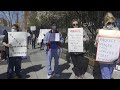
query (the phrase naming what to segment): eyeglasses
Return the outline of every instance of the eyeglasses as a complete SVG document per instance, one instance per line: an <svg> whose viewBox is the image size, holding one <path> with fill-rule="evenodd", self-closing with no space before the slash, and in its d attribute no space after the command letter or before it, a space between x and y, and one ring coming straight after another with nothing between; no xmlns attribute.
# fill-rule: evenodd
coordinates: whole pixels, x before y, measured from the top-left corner
<svg viewBox="0 0 120 90"><path fill-rule="evenodd" d="M112 25L110 24L114 25L114 22L108 22L107 25Z"/></svg>
<svg viewBox="0 0 120 90"><path fill-rule="evenodd" d="M78 24L73 24L73 26L78 26Z"/></svg>

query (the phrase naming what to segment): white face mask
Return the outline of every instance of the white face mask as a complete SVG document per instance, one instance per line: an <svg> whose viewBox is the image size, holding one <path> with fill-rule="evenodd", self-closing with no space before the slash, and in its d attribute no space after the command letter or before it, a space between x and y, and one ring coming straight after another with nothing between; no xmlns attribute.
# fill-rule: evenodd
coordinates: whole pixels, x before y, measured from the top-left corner
<svg viewBox="0 0 120 90"><path fill-rule="evenodd" d="M13 29L11 29L11 32L17 32L17 30Z"/></svg>

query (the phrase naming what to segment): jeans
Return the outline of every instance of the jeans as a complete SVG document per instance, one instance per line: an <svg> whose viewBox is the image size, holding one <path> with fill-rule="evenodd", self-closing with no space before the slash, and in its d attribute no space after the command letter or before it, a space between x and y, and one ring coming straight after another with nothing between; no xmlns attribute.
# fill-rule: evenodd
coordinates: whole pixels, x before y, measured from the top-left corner
<svg viewBox="0 0 120 90"><path fill-rule="evenodd" d="M59 58L59 49L49 49L49 51L47 51L46 55L47 53L47 68L48 74L52 74L51 63L53 56L54 58L54 73L57 74L58 74L58 68L59 60L58 62Z"/></svg>
<svg viewBox="0 0 120 90"><path fill-rule="evenodd" d="M14 73L14 68L15 66L15 71L16 75L20 75L21 69L21 59L22 61L21 57L9 57L8 66L8 71L7 69L8 74L8 78L12 78Z"/></svg>
<svg viewBox="0 0 120 90"><path fill-rule="evenodd" d="M112 78L112 74L114 69L114 64L105 64L101 63L100 65L102 77L102 79L111 79Z"/></svg>

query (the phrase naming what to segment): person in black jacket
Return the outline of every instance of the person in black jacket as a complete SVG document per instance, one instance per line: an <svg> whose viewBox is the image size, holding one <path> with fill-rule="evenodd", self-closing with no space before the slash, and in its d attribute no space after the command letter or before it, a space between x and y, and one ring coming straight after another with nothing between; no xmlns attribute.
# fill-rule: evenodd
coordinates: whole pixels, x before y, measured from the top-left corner
<svg viewBox="0 0 120 90"><path fill-rule="evenodd" d="M88 42L89 38L87 38L87 35L85 31L83 29L83 52L69 52L70 54L71 59L73 64L73 68L72 69L75 75L74 79L80 79L78 78L83 79L85 79L85 76L84 76L86 69L87 71L88 64L85 59L84 55L86 51L85 50L85 45L84 45L87 40ZM72 24L73 28L79 28L79 24L77 19L73 19ZM68 39L66 39L66 42L68 42Z"/></svg>
<svg viewBox="0 0 120 90"><path fill-rule="evenodd" d="M8 34L6 34L3 40L3 44L5 47L6 53L8 56L8 68L7 72L8 72L7 78L10 79L14 78L14 68L15 66L15 71L16 75L18 78L22 78L21 71L21 62L22 58L20 57L9 57L9 47L11 47L11 45L9 43L8 38ZM17 24L14 24L12 27L11 31L14 32L19 32L19 28Z"/></svg>

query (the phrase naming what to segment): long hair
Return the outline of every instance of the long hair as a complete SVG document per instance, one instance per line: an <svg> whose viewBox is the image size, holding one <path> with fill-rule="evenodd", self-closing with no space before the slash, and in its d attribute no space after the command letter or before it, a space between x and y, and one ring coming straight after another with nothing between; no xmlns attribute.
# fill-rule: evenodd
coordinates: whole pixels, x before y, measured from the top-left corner
<svg viewBox="0 0 120 90"><path fill-rule="evenodd" d="M116 22L115 21L115 18L112 13L109 12L105 14L107 15L104 16L104 26L106 27L109 22L112 23Z"/></svg>

